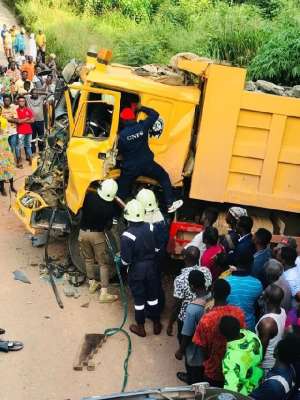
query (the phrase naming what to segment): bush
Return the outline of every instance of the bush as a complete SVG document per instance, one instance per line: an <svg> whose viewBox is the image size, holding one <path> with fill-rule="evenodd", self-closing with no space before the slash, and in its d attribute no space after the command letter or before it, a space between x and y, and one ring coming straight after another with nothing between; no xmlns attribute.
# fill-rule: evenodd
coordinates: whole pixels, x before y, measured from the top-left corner
<svg viewBox="0 0 300 400"><path fill-rule="evenodd" d="M299 0L174 0L15 0L15 4L26 26L36 31L40 28L44 29L48 38L48 50L57 53L59 64L63 64L71 58L83 59L87 49L91 46L97 49L103 46L112 48L115 61L135 66L148 63L167 63L173 54L186 51L193 52L199 55L227 61L239 66L250 66L250 76L257 79L262 78L284 83L294 83L300 78L299 67L299 50L298 39L300 31L299 24ZM276 7L284 3L284 8Z"/></svg>
<svg viewBox="0 0 300 400"><path fill-rule="evenodd" d="M290 85L299 83L300 75L300 25L286 27L285 31L280 31L273 34L269 41L264 44L250 65L249 72L250 76L254 79L263 79L273 81L282 84Z"/></svg>
<svg viewBox="0 0 300 400"><path fill-rule="evenodd" d="M239 5L232 7L224 3L219 3L218 7L211 8L205 15L197 25L201 31L206 33L203 39L205 42L205 53L209 56L215 59L229 61L235 65L246 66L256 54L266 37L268 24L260 15L257 8L247 5Z"/></svg>

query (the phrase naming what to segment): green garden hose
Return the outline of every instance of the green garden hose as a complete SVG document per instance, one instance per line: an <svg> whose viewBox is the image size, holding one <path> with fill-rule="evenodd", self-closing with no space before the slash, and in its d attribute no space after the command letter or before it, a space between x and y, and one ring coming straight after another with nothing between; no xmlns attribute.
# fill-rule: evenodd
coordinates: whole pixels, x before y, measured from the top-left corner
<svg viewBox="0 0 300 400"><path fill-rule="evenodd" d="M129 360L132 350L132 344L130 336L128 332L123 328L127 320L128 314L128 302L125 289L124 283L120 272L121 260L115 253L109 237L106 232L104 232L107 245L115 264L116 270L120 283L120 290L121 300L123 308L123 320L120 326L116 328L109 328L105 330L104 334L108 337L112 336L120 332L126 336L128 343L127 354L123 364L124 375L121 392L125 391L128 381L128 368Z"/></svg>

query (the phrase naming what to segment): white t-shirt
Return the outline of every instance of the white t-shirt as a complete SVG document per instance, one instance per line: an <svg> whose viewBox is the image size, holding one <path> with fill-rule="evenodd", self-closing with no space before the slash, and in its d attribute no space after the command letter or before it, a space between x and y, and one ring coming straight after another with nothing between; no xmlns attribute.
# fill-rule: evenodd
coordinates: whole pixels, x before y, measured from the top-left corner
<svg viewBox="0 0 300 400"><path fill-rule="evenodd" d="M197 247L200 251L200 260L203 254L206 249L206 245L203 242L203 231L199 232L201 233L196 234L192 240L185 246L185 250L186 249L191 246L193 246Z"/></svg>
<svg viewBox="0 0 300 400"><path fill-rule="evenodd" d="M295 296L299 291L300 293L300 265L296 265L296 266L285 271L283 275L290 287L292 294L292 296Z"/></svg>

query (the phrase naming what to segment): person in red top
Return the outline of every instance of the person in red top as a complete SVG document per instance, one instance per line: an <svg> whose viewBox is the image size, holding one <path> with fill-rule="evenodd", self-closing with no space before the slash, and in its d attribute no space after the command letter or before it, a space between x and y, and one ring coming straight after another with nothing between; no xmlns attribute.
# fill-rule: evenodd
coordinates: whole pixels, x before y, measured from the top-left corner
<svg viewBox="0 0 300 400"><path fill-rule="evenodd" d="M222 361L224 357L226 349L226 338L219 332L219 323L223 316L230 316L234 317L239 321L241 328L245 328L245 319L243 311L239 307L228 305L226 301L230 293L230 286L226 280L218 279L213 283L212 293L214 300L214 307L202 317L197 327L193 338L193 342L200 347L205 357L204 366L204 381L210 382L210 385L218 387L223 387L224 383L224 377L222 371Z"/></svg>
<svg viewBox="0 0 300 400"><path fill-rule="evenodd" d="M217 229L209 225L205 230L203 234L203 243L206 245L206 249L203 254L200 260L200 265L207 267L210 271L212 275L212 281L216 280L222 272L222 271L217 265L215 261L216 255L225 251L222 245L218 244L219 235Z"/></svg>
<svg viewBox="0 0 300 400"><path fill-rule="evenodd" d="M19 140L18 163L21 164L21 149L24 145L26 155L26 159L29 161L29 165L32 165L32 152L31 148L32 132L32 125L31 125L34 121L34 115L31 109L27 107L25 97L23 96L18 96L18 103L17 114L18 118L15 121L17 125L17 131Z"/></svg>

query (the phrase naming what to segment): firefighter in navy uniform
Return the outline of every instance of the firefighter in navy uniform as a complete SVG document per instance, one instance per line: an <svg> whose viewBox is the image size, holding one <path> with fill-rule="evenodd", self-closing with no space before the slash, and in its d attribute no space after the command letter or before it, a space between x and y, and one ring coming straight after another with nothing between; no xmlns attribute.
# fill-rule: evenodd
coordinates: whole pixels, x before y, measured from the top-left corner
<svg viewBox="0 0 300 400"><path fill-rule="evenodd" d="M156 246L159 251L156 251L156 260L157 272L159 276L159 282L161 283L161 277L165 265L166 255L166 250L169 238L169 225L159 208L154 192L151 190L143 188L137 193L136 199L144 206L145 212L145 216L144 221L153 225L154 229L154 233ZM160 310L163 310L165 302L165 295L161 284L159 294L159 302Z"/></svg>
<svg viewBox="0 0 300 400"><path fill-rule="evenodd" d="M123 158L120 178L118 184L119 188L118 195L121 199L125 200L130 193L133 184L137 177L144 176L154 179L159 182L163 189L165 200L169 213L172 213L182 206L183 201L174 199L172 187L168 173L158 164L154 160L154 153L149 149L148 136L160 136L163 129L163 123L156 111L147 107L142 107L138 110L148 115L147 118L137 122L137 117L133 108L127 107L120 112L121 126L123 126L119 134L118 147L119 151Z"/></svg>
<svg viewBox="0 0 300 400"><path fill-rule="evenodd" d="M141 337L146 337L145 325L145 309L146 303L148 308L148 316L153 322L153 332L157 335L161 333L162 327L160 320L160 313L158 301L160 285L156 267L155 258L156 247L153 229L153 225L144 222L144 209L141 203L134 199L128 202L124 211L124 217L129 223L128 227L123 233L121 237L121 259L122 263L128 270L128 283L134 300L135 316L136 324L130 325L130 331Z"/></svg>

